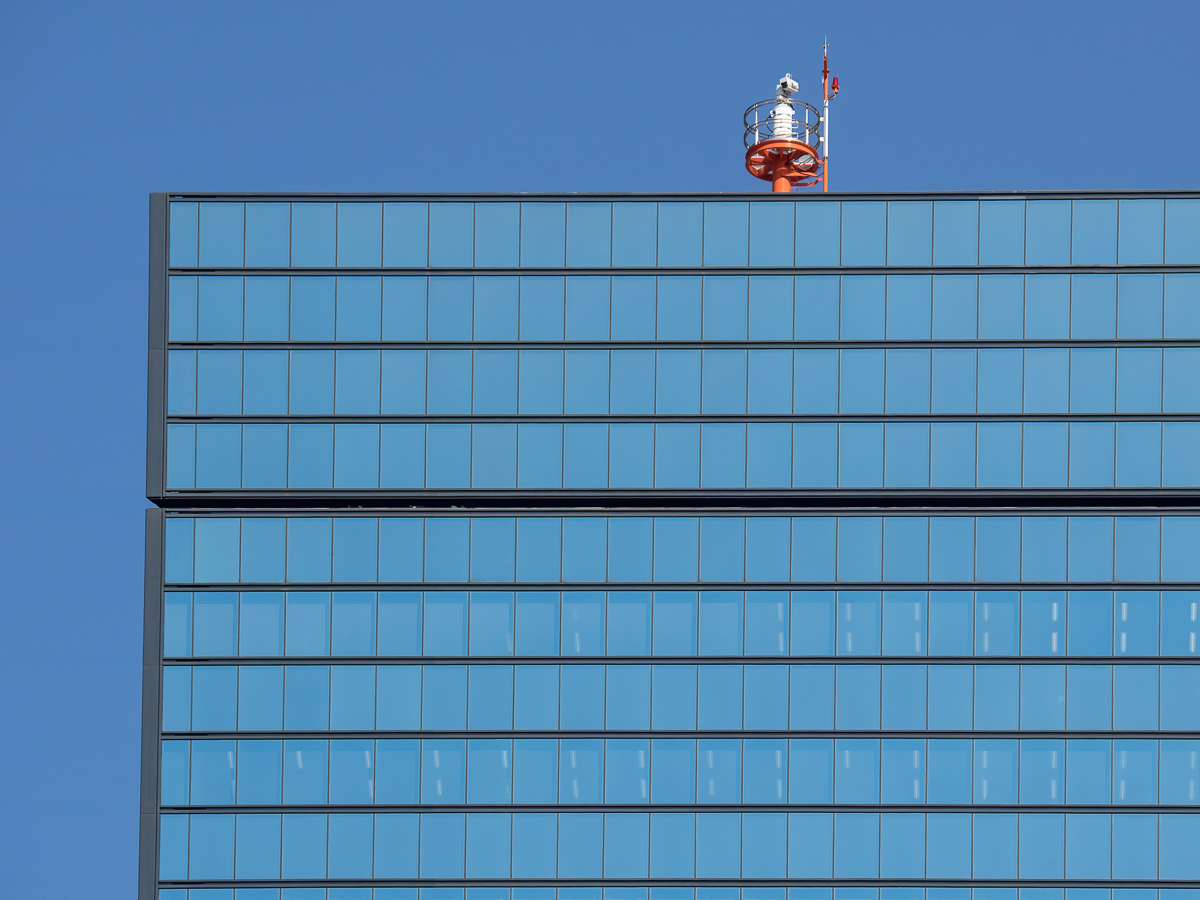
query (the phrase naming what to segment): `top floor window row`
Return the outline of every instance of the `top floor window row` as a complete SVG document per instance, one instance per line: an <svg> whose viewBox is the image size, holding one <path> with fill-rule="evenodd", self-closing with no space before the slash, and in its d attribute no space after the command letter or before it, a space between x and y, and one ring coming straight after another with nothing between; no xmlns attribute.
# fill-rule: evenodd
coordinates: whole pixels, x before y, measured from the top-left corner
<svg viewBox="0 0 1200 900"><path fill-rule="evenodd" d="M175 201L170 204L170 266L175 267L551 267L675 267L780 266L1147 265L1200 263L1200 199L1108 199L786 200L765 198L757 201L601 201L369 202Z"/></svg>

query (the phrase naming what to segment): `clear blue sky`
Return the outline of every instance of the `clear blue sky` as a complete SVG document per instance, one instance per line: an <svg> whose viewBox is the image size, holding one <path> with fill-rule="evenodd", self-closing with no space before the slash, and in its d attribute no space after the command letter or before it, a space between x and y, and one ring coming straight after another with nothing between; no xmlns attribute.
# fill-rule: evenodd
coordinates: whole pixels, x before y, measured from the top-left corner
<svg viewBox="0 0 1200 900"><path fill-rule="evenodd" d="M834 187L842 190L1200 188L1194 96L1200 77L1198 2L852 2L754 4L738 2L237 2L77 3L0 0L0 298L2 574L0 585L0 896L18 898L130 898L135 890L142 577L147 193L154 191L744 191L764 188L742 171L742 108L769 95L785 69L798 76L806 97L817 98L821 36L830 35L832 68L844 87L833 111Z"/></svg>

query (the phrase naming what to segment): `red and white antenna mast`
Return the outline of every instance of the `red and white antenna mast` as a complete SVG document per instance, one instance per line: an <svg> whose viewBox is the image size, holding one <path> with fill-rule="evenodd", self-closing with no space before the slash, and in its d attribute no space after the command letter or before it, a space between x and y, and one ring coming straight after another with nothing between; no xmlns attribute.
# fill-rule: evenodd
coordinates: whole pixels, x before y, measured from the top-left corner
<svg viewBox="0 0 1200 900"><path fill-rule="evenodd" d="M774 192L790 192L794 187L821 184L823 191L828 191L828 118L829 102L838 92L838 79L830 80L827 59L828 43L823 48L822 88L823 106L821 112L811 105L791 97L800 88L789 72L779 81L775 98L754 104L744 113L746 157L746 168L753 176L771 182Z"/></svg>

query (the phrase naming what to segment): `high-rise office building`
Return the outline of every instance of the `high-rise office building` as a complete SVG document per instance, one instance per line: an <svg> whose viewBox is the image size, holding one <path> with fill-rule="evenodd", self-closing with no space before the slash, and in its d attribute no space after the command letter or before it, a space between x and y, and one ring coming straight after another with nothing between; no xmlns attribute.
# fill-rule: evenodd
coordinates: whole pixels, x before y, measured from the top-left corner
<svg viewBox="0 0 1200 900"><path fill-rule="evenodd" d="M146 632L141 898L177 900L1191 900L1200 896L1200 622L1200 192L1105 194L284 196L153 195L152 212Z"/></svg>

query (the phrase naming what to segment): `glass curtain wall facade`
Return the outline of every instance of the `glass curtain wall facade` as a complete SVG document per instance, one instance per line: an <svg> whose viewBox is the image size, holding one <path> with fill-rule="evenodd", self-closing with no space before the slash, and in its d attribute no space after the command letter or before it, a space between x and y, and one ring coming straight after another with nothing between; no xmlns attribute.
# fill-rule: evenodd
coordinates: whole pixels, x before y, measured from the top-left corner
<svg viewBox="0 0 1200 900"><path fill-rule="evenodd" d="M167 900L1200 900L1200 193L1123 194L387 196L152 195L146 628L140 897Z"/></svg>

